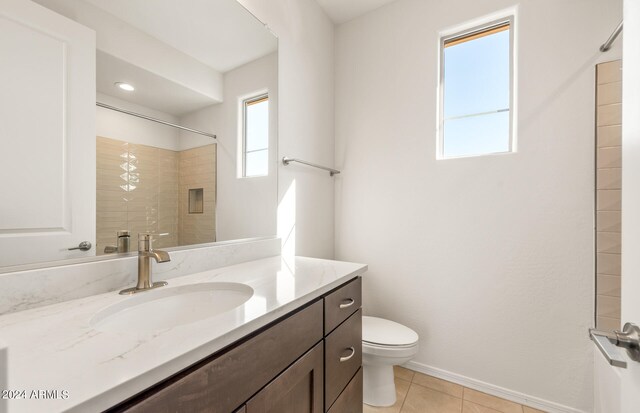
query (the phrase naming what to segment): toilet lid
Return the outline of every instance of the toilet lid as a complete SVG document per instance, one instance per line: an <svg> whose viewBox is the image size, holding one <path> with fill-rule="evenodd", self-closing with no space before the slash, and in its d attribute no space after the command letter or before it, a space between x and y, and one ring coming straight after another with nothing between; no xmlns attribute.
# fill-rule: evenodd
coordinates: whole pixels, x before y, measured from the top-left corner
<svg viewBox="0 0 640 413"><path fill-rule="evenodd" d="M363 327L362 336L364 342L389 346L404 346L414 344L418 341L418 334L409 328L401 324L388 320L376 317L362 316Z"/></svg>

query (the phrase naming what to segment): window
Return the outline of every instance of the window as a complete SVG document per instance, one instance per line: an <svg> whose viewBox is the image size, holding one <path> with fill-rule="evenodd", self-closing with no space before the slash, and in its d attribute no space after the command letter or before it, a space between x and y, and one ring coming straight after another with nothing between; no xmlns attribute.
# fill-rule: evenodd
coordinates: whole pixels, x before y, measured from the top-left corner
<svg viewBox="0 0 640 413"><path fill-rule="evenodd" d="M242 105L243 115L243 164L242 177L248 177L264 176L268 175L269 118L269 100L267 94L244 100Z"/></svg>
<svg viewBox="0 0 640 413"><path fill-rule="evenodd" d="M450 158L509 152L513 150L512 123L513 112L512 108L513 94L512 17L498 22L441 39L441 75L440 84L441 96L439 150L438 158Z"/></svg>

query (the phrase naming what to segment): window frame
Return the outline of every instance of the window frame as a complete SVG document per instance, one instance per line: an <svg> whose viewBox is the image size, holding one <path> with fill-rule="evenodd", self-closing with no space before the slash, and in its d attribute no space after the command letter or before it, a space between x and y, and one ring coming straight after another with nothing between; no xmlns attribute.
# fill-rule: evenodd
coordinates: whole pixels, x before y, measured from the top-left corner
<svg viewBox="0 0 640 413"><path fill-rule="evenodd" d="M269 167L267 164L267 173L260 175L247 175L246 171L247 159L247 153L262 151L267 151L267 159L269 158L270 140L270 117L271 109L269 108L267 117L269 125L267 131L267 148L251 151L247 151L247 107L258 102L265 100L269 103L271 102L268 91L251 95L251 97L241 99L242 115L242 120L241 124L242 129L241 138L241 159L242 165L240 178L254 178L267 177L269 174Z"/></svg>
<svg viewBox="0 0 640 413"><path fill-rule="evenodd" d="M436 159L443 160L477 157L507 154L516 152L516 147L515 124L516 120L515 113L516 79L515 62L516 58L515 37L515 14L511 14L506 16L488 21L481 24L474 24L473 26L447 34L440 34L439 39L439 59L438 116L437 123L438 127L436 151ZM452 156L445 156L444 151L445 140L444 131L444 106L445 90L444 86L445 66L445 49L446 43L468 37L494 29L504 25L509 25L509 137L508 150L497 152L486 152L466 155Z"/></svg>

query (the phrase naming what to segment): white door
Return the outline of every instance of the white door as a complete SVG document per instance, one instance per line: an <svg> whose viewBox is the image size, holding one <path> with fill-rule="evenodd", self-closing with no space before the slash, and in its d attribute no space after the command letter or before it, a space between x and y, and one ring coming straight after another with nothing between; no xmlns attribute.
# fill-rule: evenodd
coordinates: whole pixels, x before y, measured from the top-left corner
<svg viewBox="0 0 640 413"><path fill-rule="evenodd" d="M0 266L82 257L94 254L95 248L85 251L68 249L84 241L95 242L95 32L28 0L0 0Z"/></svg>
<svg viewBox="0 0 640 413"><path fill-rule="evenodd" d="M623 152L622 227L622 310L621 315L623 323L628 322L640 325L640 0L624 0L623 84L623 136L622 147ZM628 360L628 368L620 370L621 394L621 408L624 413L640 413L640 363Z"/></svg>

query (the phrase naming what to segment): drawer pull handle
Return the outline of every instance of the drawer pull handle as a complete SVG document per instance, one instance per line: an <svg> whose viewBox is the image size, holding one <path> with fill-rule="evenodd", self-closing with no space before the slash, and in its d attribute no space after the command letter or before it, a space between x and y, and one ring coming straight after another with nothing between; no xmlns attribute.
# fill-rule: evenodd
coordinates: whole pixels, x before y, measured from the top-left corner
<svg viewBox="0 0 640 413"><path fill-rule="evenodd" d="M340 310L341 309L347 308L351 306L355 303L355 300L351 298L349 298L344 301L346 302L341 303L339 306Z"/></svg>
<svg viewBox="0 0 640 413"><path fill-rule="evenodd" d="M344 362L349 360L355 355L355 351L354 347L350 347L346 349L351 351L352 352L348 356L340 357L340 362Z"/></svg>

